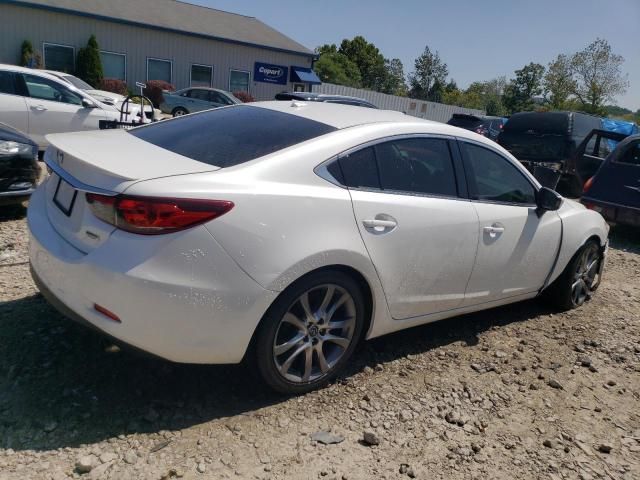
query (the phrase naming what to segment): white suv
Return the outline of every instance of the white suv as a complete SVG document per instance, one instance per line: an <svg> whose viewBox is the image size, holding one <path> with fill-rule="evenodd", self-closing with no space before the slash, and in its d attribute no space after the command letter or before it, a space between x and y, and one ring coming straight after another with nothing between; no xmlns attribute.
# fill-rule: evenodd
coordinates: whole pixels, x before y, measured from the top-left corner
<svg viewBox="0 0 640 480"><path fill-rule="evenodd" d="M100 120L120 119L120 113L116 108L102 103L81 90L43 71L10 65L0 64L0 121L28 134L42 151L48 144L44 135L74 131L98 129Z"/></svg>

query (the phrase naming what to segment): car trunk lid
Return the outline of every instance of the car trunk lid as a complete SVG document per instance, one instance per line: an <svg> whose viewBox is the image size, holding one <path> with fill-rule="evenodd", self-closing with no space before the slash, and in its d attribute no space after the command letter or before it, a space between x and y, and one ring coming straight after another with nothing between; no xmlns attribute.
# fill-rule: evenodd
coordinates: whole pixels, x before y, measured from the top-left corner
<svg viewBox="0 0 640 480"><path fill-rule="evenodd" d="M91 192L110 195L122 193L134 183L157 178L218 170L219 167L202 163L153 145L122 130L102 132L88 132L53 135L46 137L51 145L45 155L45 161L53 171L45 187L47 215L53 226L60 235L77 248L86 253L96 248L106 240L115 228L93 216L84 194Z"/></svg>

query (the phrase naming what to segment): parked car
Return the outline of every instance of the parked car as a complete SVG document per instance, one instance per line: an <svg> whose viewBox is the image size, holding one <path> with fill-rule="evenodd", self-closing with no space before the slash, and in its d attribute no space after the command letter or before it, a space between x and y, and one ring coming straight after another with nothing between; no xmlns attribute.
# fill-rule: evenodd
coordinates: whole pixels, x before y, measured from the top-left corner
<svg viewBox="0 0 640 480"><path fill-rule="evenodd" d="M213 108L243 103L231 93L226 91L212 88L198 87L192 87L173 92L163 92L164 101L160 104L160 108L163 113L172 115L176 117Z"/></svg>
<svg viewBox="0 0 640 480"><path fill-rule="evenodd" d="M81 79L67 73L49 70L42 70L85 92L95 99L105 104L113 106L119 111L122 111L123 105L127 97L119 94L103 90L95 89L90 85ZM131 119L136 118L139 120L139 115L140 107L135 105L135 101L126 107L127 118ZM146 120L159 120L160 117L151 105L145 105L144 108Z"/></svg>
<svg viewBox="0 0 640 480"><path fill-rule="evenodd" d="M454 113L447 124L475 132L495 141L502 130L507 119L503 117L474 115L470 114Z"/></svg>
<svg viewBox="0 0 640 480"><path fill-rule="evenodd" d="M269 386L282 392L301 393L325 384L344 368L361 338L370 338L444 318L536 297L543 292L561 308L575 308L589 299L598 285L607 243L608 227L601 215L540 186L516 159L494 142L471 132L395 112L321 103L262 102L216 109L128 130L53 135L44 160L54 173L32 196L28 213L32 274L43 296L69 315L135 347L176 362L205 363L236 363L246 357Z"/></svg>
<svg viewBox="0 0 640 480"><path fill-rule="evenodd" d="M553 185L546 185L552 188L561 180L557 187L561 193L574 195L573 179L565 177L561 179L561 172L565 169L567 160L573 156L577 147L592 130L600 128L602 119L596 116L577 112L558 111L556 112L523 112L512 115L497 138L497 142L511 153L528 169L533 172L539 166L543 172L548 173L550 169L555 172Z"/></svg>
<svg viewBox="0 0 640 480"><path fill-rule="evenodd" d="M43 150L48 144L45 135L53 133L98 129L100 120L116 120L120 118L120 114L115 107L101 103L83 91L45 72L11 65L0 64L0 121L24 132Z"/></svg>
<svg viewBox="0 0 640 480"><path fill-rule="evenodd" d="M337 95L322 94L309 92L282 92L275 96L275 100L294 100L314 102L322 102L357 106L376 109L379 107L364 99L356 97Z"/></svg>
<svg viewBox="0 0 640 480"><path fill-rule="evenodd" d="M38 152L38 147L30 138L10 126L0 123L0 206L9 204L20 203L27 199L35 189L40 173L40 169L37 158Z"/></svg>
<svg viewBox="0 0 640 480"><path fill-rule="evenodd" d="M616 148L606 158L593 176L586 182L581 202L589 208L602 214L606 220L612 223L624 224L640 228L640 135L629 136L618 143Z"/></svg>
<svg viewBox="0 0 640 480"><path fill-rule="evenodd" d="M104 90L96 89L81 79L73 75L67 73L50 70L42 70L42 71L50 74L74 86L79 89L84 91L93 97L103 103L116 106L122 103L126 97L122 95Z"/></svg>

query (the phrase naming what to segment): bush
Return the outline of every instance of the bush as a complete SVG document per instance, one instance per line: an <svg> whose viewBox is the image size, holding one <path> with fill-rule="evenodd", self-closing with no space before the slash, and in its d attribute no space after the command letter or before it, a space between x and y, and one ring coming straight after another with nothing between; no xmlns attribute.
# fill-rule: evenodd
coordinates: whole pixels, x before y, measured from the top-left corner
<svg viewBox="0 0 640 480"><path fill-rule="evenodd" d="M100 89L110 92L126 96L128 95L128 91L127 84L123 80L110 78L104 78L100 84Z"/></svg>
<svg viewBox="0 0 640 480"><path fill-rule="evenodd" d="M91 35L85 48L81 48L78 52L76 66L76 75L95 88L99 87L103 78L103 71L99 51L99 47L95 35Z"/></svg>
<svg viewBox="0 0 640 480"><path fill-rule="evenodd" d="M162 80L150 80L146 82L146 86L143 90L143 94L150 99L157 109L164 100L163 95L163 91L175 91L175 86L169 83Z"/></svg>
<svg viewBox="0 0 640 480"><path fill-rule="evenodd" d="M245 91L236 91L232 93L234 94L233 95L244 103L253 102L255 101L255 98L249 93Z"/></svg>

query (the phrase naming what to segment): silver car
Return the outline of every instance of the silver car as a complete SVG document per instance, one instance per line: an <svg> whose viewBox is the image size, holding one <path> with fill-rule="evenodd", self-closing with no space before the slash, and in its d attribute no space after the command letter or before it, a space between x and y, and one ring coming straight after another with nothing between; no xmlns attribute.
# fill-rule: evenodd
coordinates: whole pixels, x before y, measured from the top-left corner
<svg viewBox="0 0 640 480"><path fill-rule="evenodd" d="M195 112L236 104L243 103L231 93L223 90L201 87L193 87L176 91L172 93L168 92L163 93L164 100L160 107L161 111L166 114L170 114L175 117L184 115Z"/></svg>

